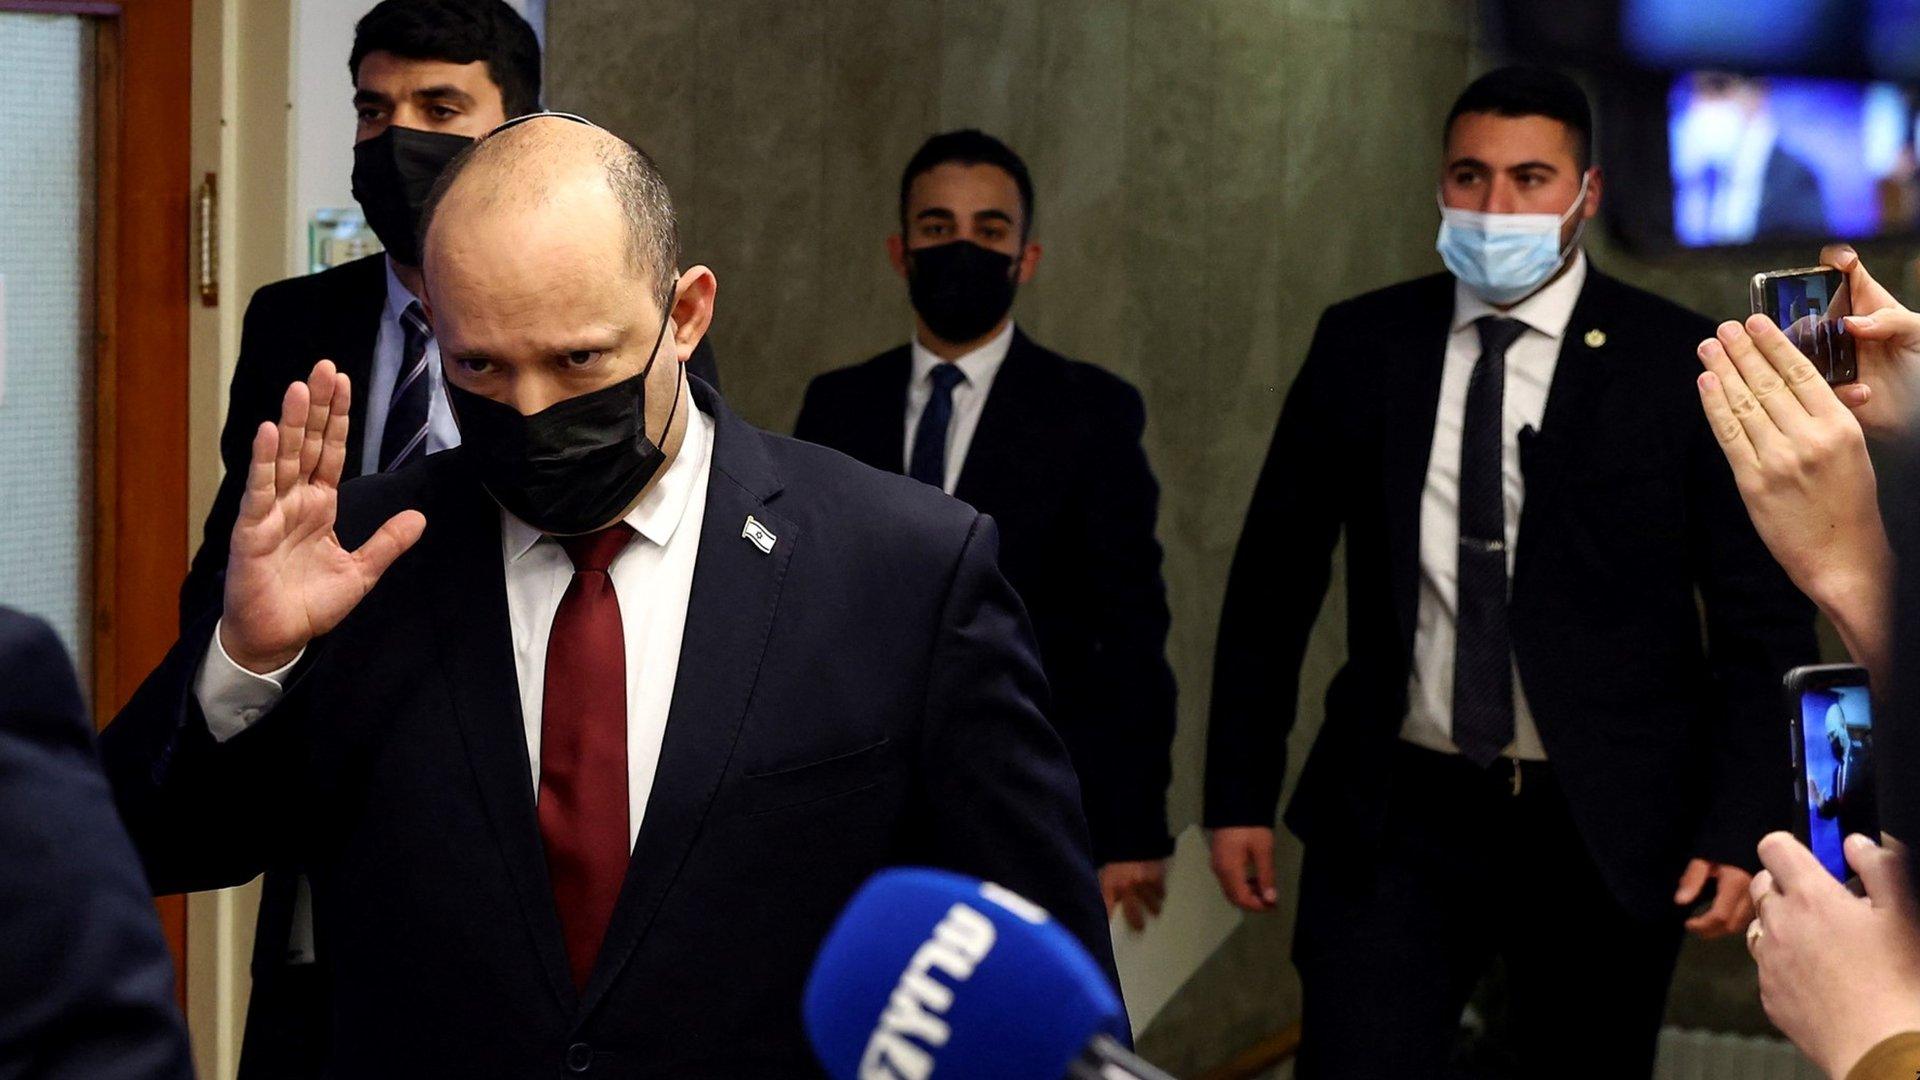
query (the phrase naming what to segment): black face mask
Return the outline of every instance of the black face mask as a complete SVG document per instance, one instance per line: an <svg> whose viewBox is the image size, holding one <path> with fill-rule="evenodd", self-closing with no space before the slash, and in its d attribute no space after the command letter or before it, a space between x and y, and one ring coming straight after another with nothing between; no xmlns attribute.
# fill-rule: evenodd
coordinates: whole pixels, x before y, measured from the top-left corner
<svg viewBox="0 0 1920 1080"><path fill-rule="evenodd" d="M644 372L623 382L559 402L531 416L447 382L446 389L462 434L463 450L487 490L503 508L544 533L563 536L591 532L618 521L663 465L667 455L645 432L645 383L655 361L651 355ZM681 391L682 367L662 437L671 429ZM653 348L656 357L672 308L670 304Z"/></svg>
<svg viewBox="0 0 1920 1080"><path fill-rule="evenodd" d="M959 343L973 341L993 329L1009 312L1017 286L1012 277L1013 257L963 240L908 251L910 297L914 307L934 335L947 342Z"/></svg>
<svg viewBox="0 0 1920 1080"><path fill-rule="evenodd" d="M421 264L418 232L422 211L435 181L454 157L476 140L469 137L391 125L379 135L356 143L351 178L352 194L362 208L366 220L394 261L415 268Z"/></svg>

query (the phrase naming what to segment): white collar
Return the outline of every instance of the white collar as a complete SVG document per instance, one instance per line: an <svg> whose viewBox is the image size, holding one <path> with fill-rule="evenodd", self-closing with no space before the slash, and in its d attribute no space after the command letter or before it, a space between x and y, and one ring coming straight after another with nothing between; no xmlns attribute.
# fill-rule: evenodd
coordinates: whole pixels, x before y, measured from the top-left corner
<svg viewBox="0 0 1920 1080"><path fill-rule="evenodd" d="M1588 266L1583 250L1576 248L1571 266L1557 279L1504 312L1476 296L1463 284L1456 281L1454 315L1451 327L1453 332L1463 331L1484 315L1520 320L1529 328L1557 341L1563 337L1587 278Z"/></svg>
<svg viewBox="0 0 1920 1080"><path fill-rule="evenodd" d="M622 519L646 540L664 548L684 519L695 492L699 477L712 449L712 420L694 406L689 388L683 382L680 412L687 417L682 444L674 458L632 510ZM501 513L502 546L508 562L517 561L546 535L502 508Z"/></svg>
<svg viewBox="0 0 1920 1080"><path fill-rule="evenodd" d="M419 300L395 274L393 259L389 256L383 259L386 284L386 299L384 309L384 318L397 322L410 304L420 301L424 318L425 303Z"/></svg>
<svg viewBox="0 0 1920 1080"><path fill-rule="evenodd" d="M978 348L952 361L967 378L969 385L979 388L990 386L997 371L1009 353L1015 325L1010 319L999 333ZM911 344L912 366L911 380L916 384L926 379L937 366L947 362L922 345L916 333Z"/></svg>

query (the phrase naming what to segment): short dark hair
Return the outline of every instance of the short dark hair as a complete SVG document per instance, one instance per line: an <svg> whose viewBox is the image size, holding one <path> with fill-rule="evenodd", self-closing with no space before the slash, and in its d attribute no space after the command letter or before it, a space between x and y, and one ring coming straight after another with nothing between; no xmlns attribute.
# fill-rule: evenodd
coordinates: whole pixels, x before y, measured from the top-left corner
<svg viewBox="0 0 1920 1080"><path fill-rule="evenodd" d="M903 234L906 229L906 218L909 189L916 178L943 164L987 165L999 168L1009 174L1015 182L1021 201L1023 238L1031 231L1034 217L1034 190L1027 166L1017 153L1000 140L977 129L967 128L936 134L923 143L909 161L902 175L899 196L899 213Z"/></svg>
<svg viewBox="0 0 1920 1080"><path fill-rule="evenodd" d="M1593 125L1590 105L1584 91L1569 76L1550 68L1528 65L1513 65L1488 72L1472 82L1457 98L1448 115L1443 131L1443 141L1450 136L1454 124L1461 116L1471 114L1491 114L1509 118L1541 116L1558 121L1568 128L1573 137L1576 161L1584 172L1591 165L1593 153Z"/></svg>
<svg viewBox="0 0 1920 1080"><path fill-rule="evenodd" d="M469 63L482 60L501 94L504 113L509 118L540 110L541 60L539 44L529 24L502 0L383 0L358 21L349 62L350 75L356 82L361 61L369 54L380 50L408 59Z"/></svg>

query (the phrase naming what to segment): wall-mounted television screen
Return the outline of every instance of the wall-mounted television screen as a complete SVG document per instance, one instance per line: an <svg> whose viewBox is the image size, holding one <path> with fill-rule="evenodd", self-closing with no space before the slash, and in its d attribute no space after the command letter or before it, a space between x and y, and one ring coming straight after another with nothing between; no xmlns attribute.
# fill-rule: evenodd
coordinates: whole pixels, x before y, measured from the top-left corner
<svg viewBox="0 0 1920 1080"><path fill-rule="evenodd" d="M1920 234L1920 92L1898 84L1790 76L1759 77L1716 71L1694 71L1609 82L1603 89L1602 164L1611 183L1609 217L1616 230L1640 246L1698 249L1761 244L1789 247L1835 239L1858 241Z"/></svg>
<svg viewBox="0 0 1920 1080"><path fill-rule="evenodd" d="M1667 137L1674 238L1685 247L1740 245L1759 241L1832 238L1860 239L1912 231L1916 225L1916 95L1894 84L1783 77L1766 79L1699 71L1674 77L1668 93Z"/></svg>

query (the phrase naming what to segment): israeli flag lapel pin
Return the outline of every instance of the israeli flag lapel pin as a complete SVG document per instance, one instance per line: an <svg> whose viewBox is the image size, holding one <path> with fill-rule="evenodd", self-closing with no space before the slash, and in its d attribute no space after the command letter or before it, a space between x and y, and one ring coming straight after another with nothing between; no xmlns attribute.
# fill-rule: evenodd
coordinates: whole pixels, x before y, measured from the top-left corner
<svg viewBox="0 0 1920 1080"><path fill-rule="evenodd" d="M741 536L755 545L762 554L771 554L778 538L753 516L749 515L746 519Z"/></svg>

